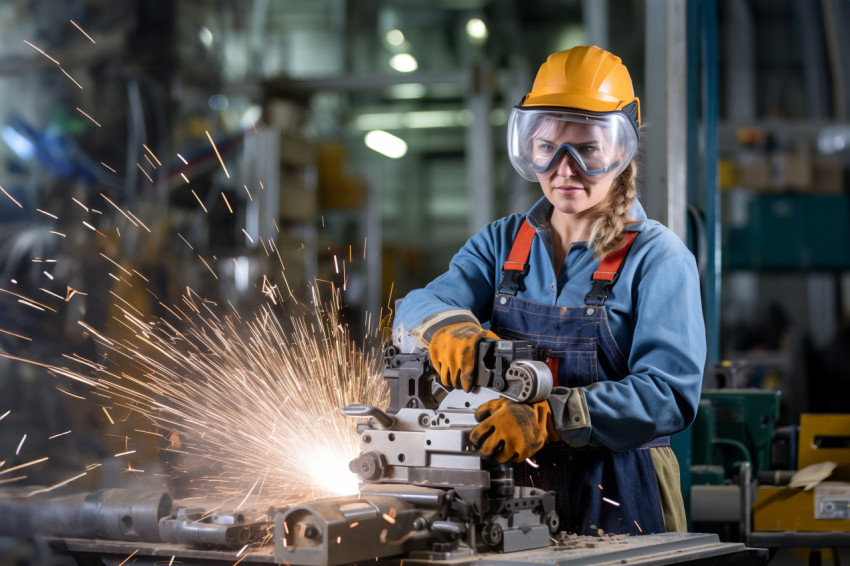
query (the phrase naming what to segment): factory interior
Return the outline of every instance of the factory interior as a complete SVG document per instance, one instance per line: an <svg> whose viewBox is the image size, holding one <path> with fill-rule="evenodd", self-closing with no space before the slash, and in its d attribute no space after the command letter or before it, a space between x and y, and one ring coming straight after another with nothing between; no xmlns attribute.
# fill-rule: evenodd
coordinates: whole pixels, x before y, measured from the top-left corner
<svg viewBox="0 0 850 566"><path fill-rule="evenodd" d="M540 186L518 176L507 159L506 123L550 52L596 44L622 58L641 104L638 198L650 217L672 229L692 251L699 271L707 350L702 396L693 425L673 436L690 536L710 536L718 555L680 549L681 556L617 554L600 538L596 563L693 564L835 565L850 563L850 34L850 1L830 0L1 0L0 5L0 564L333 564L377 561L399 565L404 544L386 545L387 530L370 526L358 543L330 545L334 524L327 518L323 558L287 546L285 530L299 521L304 546L315 539L319 506L290 510L301 503L358 492L348 462L360 452L360 431L346 404L386 408L389 397L382 375L396 301L442 274L466 240L494 219L527 211L541 196ZM83 530L94 498L123 528ZM511 557L527 529L505 526L501 564L531 564ZM219 550L196 527L230 533L245 520L239 544ZM123 513L147 511L155 494L153 535ZM177 513L177 501L214 501L189 519ZM377 517L396 528L409 519L400 505ZM121 490L119 511L109 511L110 490ZM570 550L536 562L567 564ZM222 505L257 516L213 514ZM370 435L387 427L378 409ZM440 542L420 565L439 562ZM190 538L203 544L179 554Z"/></svg>

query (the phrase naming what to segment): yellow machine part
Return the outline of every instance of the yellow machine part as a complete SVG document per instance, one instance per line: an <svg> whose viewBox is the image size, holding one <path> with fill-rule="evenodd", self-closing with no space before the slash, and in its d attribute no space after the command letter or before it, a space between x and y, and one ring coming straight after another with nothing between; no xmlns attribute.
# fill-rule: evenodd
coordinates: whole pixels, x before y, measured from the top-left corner
<svg viewBox="0 0 850 566"><path fill-rule="evenodd" d="M850 531L850 519L815 519L814 496L814 491L773 486L760 486L757 492L757 501L753 506L753 531Z"/></svg>
<svg viewBox="0 0 850 566"><path fill-rule="evenodd" d="M798 469L803 469L812 464L828 461L835 462L837 466L830 479L837 480L850 481L850 424L850 414L801 414L798 453Z"/></svg>

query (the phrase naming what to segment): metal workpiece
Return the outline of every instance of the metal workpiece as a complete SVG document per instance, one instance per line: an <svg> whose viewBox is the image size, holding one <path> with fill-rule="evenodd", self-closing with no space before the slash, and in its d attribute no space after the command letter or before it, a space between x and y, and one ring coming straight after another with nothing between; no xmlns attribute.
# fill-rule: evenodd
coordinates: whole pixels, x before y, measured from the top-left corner
<svg viewBox="0 0 850 566"><path fill-rule="evenodd" d="M431 531L426 530L426 525L440 516L439 509L421 508L398 497L378 494L371 494L367 496L353 496L297 505L279 510L273 518L274 554L276 562L315 566L341 564L404 554L413 549L419 534L430 535ZM433 504L432 498L420 491L415 494L416 499L426 499L429 504Z"/></svg>
<svg viewBox="0 0 850 566"><path fill-rule="evenodd" d="M173 502L171 497L166 491L132 490L115 488L58 497L39 495L28 497L0 493L0 535L13 536L30 536L37 535L76 538L91 538L112 540L161 542L160 520L172 514Z"/></svg>
<svg viewBox="0 0 850 566"><path fill-rule="evenodd" d="M0 495L0 536L27 537L37 536L67 539L84 539L154 544L159 543L226 549L238 548L267 537L271 521L247 522L243 514L215 514L204 509L189 509L175 504L168 492L160 490L151 490L111 488L60 497Z"/></svg>
<svg viewBox="0 0 850 566"><path fill-rule="evenodd" d="M193 546L206 547L210 546L227 549L236 549L266 537L269 530L269 521L248 522L243 514L214 515L203 509L195 509L179 508L173 517L160 518L159 530L162 541Z"/></svg>

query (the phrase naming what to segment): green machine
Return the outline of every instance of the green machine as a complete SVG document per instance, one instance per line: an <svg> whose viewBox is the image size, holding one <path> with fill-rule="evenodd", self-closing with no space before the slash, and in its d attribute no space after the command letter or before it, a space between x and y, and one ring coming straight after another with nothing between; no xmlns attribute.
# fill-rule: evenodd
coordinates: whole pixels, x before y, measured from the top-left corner
<svg viewBox="0 0 850 566"><path fill-rule="evenodd" d="M749 462L754 475L770 468L772 443L780 408L780 392L758 389L715 389L703 391L697 415L693 425L692 482L696 485L717 485L736 475L741 462Z"/></svg>

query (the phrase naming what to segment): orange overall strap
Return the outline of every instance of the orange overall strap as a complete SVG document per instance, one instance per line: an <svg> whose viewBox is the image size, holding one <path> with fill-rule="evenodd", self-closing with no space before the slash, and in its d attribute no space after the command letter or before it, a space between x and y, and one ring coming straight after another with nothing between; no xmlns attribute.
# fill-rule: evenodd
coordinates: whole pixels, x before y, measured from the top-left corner
<svg viewBox="0 0 850 566"><path fill-rule="evenodd" d="M605 256L596 271L592 274L591 278L592 286L591 290L585 298L585 303L592 305L603 305L608 295L608 291L615 282L622 268L623 262L631 247L638 232L625 232L621 235L625 241L624 246Z"/></svg>
<svg viewBox="0 0 850 566"><path fill-rule="evenodd" d="M624 246L605 256L597 269L592 276L592 280L601 280L613 281L616 277L629 250L638 232L626 232L621 235L625 241Z"/></svg>
<svg viewBox="0 0 850 566"><path fill-rule="evenodd" d="M535 228L526 220L521 226L515 239L508 258L503 266L503 270L509 270L524 271L528 260L533 239L536 233Z"/></svg>
<svg viewBox="0 0 850 566"><path fill-rule="evenodd" d="M537 230L526 220L521 225L515 238L508 258L503 265L502 272L502 279L497 290L498 293L516 295L521 286L521 280L526 274L528 270L528 260L533 240Z"/></svg>

